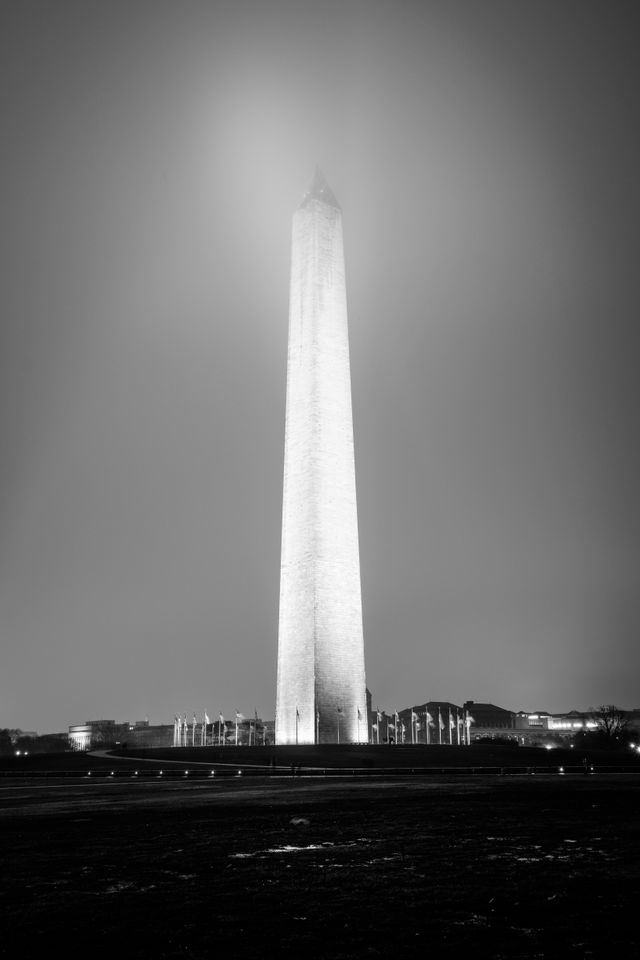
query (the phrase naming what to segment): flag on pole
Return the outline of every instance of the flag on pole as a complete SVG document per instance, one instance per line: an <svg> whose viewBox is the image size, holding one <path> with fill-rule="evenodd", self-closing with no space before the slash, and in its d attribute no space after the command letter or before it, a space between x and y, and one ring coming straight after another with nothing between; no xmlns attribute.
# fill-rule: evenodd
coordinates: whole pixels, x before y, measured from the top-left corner
<svg viewBox="0 0 640 960"><path fill-rule="evenodd" d="M433 718L426 707L425 703L425 710L424 714L425 720L425 741L428 746L430 742L430 726L434 726Z"/></svg>
<svg viewBox="0 0 640 960"><path fill-rule="evenodd" d="M208 715L205 710L204 716L206 725L210 724L210 719Z"/></svg>
<svg viewBox="0 0 640 960"><path fill-rule="evenodd" d="M466 737L467 745L470 745L470 729L471 723L475 722L473 717L465 709L465 719Z"/></svg>
<svg viewBox="0 0 640 960"><path fill-rule="evenodd" d="M444 720L443 722L440 708L438 710L438 717L439 729L442 730L445 728Z"/></svg>

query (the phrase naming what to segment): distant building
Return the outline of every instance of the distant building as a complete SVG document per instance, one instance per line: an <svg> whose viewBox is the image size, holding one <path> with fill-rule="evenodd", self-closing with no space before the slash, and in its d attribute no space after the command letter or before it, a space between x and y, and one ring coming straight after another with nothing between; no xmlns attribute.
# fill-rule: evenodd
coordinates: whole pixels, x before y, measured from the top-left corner
<svg viewBox="0 0 640 960"><path fill-rule="evenodd" d="M474 730L479 734L484 730L489 729L505 731L514 729L516 715L514 712L490 703L477 702L470 700L465 702L464 707L474 717Z"/></svg>
<svg viewBox="0 0 640 960"><path fill-rule="evenodd" d="M139 721L132 725L127 725L127 729L120 734L120 746L148 748L173 746L174 724L152 724L148 721Z"/></svg>
<svg viewBox="0 0 640 960"><path fill-rule="evenodd" d="M73 750L82 751L89 749L91 745L91 727L89 723L70 726L68 736L70 745Z"/></svg>
<svg viewBox="0 0 640 960"><path fill-rule="evenodd" d="M581 712L572 710L566 713L552 714L545 711L537 711L530 713L521 711L516 714L516 732L521 745L533 746L556 742L569 739L581 732L593 731L598 728L598 723L593 718L591 712Z"/></svg>
<svg viewBox="0 0 640 960"><path fill-rule="evenodd" d="M69 725L69 743L73 750L87 750L102 745L113 746L118 738L121 730L128 729L128 724L118 724L113 720L97 720L87 721L83 724Z"/></svg>
<svg viewBox="0 0 640 960"><path fill-rule="evenodd" d="M153 724L146 720L133 723L100 719L69 726L68 738L71 748L78 751L93 749L100 747L109 748L117 746L160 747L173 745L174 724Z"/></svg>

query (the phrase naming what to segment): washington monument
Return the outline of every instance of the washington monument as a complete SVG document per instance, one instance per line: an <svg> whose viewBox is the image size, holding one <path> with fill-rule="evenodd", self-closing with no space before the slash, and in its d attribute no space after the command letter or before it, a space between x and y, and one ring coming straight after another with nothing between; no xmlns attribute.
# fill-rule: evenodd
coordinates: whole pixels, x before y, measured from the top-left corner
<svg viewBox="0 0 640 960"><path fill-rule="evenodd" d="M341 209L319 170L293 217L287 382L276 716L276 740L277 744L363 742L368 736L351 396L345 277Z"/></svg>

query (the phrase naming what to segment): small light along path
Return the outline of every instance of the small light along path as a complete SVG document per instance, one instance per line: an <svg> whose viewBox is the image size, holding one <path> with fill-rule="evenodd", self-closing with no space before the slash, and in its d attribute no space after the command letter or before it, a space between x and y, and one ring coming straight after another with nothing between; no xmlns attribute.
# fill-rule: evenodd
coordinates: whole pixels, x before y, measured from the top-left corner
<svg viewBox="0 0 640 960"><path fill-rule="evenodd" d="M366 781L376 779L420 778L433 776L458 778L465 777L502 777L506 778L523 777L578 777L593 776L597 774L616 775L640 774L640 767L629 768L626 764L618 766L589 765L585 770L583 765L558 765L554 764L536 765L480 765L448 766L382 767L313 765L293 763L276 765L248 763L243 761L228 763L218 760L208 762L189 759L178 760L116 755L107 750L89 751L89 756L112 761L116 767L121 761L129 765L152 764L158 769L170 765L173 769L182 768L186 776L192 770L200 772L207 768L212 776L217 768L222 772L236 771L235 776L241 776L244 770L255 776L261 773L266 777L307 778L311 777L345 779L351 777Z"/></svg>
<svg viewBox="0 0 640 960"><path fill-rule="evenodd" d="M189 769L195 767L212 769L219 767L226 769L241 769L263 770L266 774L275 770L289 771L289 766L282 766L274 768L268 764L234 763L226 763L218 761L208 762L192 760L176 760L129 756L125 757L120 754L115 755L108 750L88 751L88 756L110 760L116 764L121 761L132 764L147 763L162 767L170 764L174 766ZM305 768L318 771L324 768Z"/></svg>

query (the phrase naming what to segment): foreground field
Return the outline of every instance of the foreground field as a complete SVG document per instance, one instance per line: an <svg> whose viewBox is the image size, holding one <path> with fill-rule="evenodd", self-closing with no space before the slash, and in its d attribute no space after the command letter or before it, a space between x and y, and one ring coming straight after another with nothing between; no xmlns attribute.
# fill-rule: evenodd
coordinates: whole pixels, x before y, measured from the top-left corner
<svg viewBox="0 0 640 960"><path fill-rule="evenodd" d="M222 952L228 958L289 957L327 958L418 957L458 958L471 949L475 956L499 958L638 956L639 937L625 931L634 912L639 874L638 777L443 777L411 780L322 780L273 776L211 780L3 778L0 782L0 839L5 857L1 881L5 918L1 955L31 955L60 946L69 955L209 958Z"/></svg>

